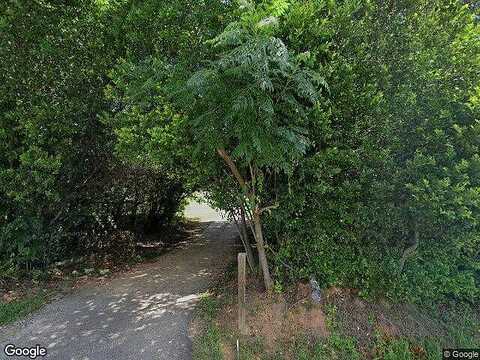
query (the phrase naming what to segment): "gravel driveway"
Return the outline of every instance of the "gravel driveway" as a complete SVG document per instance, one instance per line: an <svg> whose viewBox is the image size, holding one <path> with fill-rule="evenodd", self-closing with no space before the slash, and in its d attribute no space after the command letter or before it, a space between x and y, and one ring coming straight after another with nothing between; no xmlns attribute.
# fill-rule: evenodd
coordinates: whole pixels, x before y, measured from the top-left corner
<svg viewBox="0 0 480 360"><path fill-rule="evenodd" d="M82 288L63 298L47 305L25 321L6 326L0 329L1 359L28 359L28 357L7 357L2 349L9 343L23 347L38 344L47 348L47 356L37 359L62 360L162 360L191 359L191 342L188 336L188 328L193 309L200 297L210 286L215 274L223 271L232 260L237 249L236 234L232 225L224 222L205 206L195 204L187 209L188 215L204 221L191 234L191 238L177 248L167 253L154 262L141 264L127 273L118 275L105 284Z"/></svg>

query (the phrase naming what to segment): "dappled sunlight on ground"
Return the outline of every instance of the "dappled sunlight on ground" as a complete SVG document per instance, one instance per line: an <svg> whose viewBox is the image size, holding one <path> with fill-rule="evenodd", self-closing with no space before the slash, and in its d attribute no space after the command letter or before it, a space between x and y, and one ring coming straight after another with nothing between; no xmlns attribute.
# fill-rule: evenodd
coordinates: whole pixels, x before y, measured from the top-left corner
<svg viewBox="0 0 480 360"><path fill-rule="evenodd" d="M191 239L180 244L174 249L154 262L142 264L112 280L104 286L79 289L76 293L48 305L26 322L25 327L16 324L0 331L0 344L13 343L18 346L34 345L39 344L48 348L48 359L94 360L143 359L189 359L191 344L187 334L188 325L192 310L208 287L215 274L222 271L231 260L236 249L235 234L231 225L221 222L209 222L191 232Z"/></svg>

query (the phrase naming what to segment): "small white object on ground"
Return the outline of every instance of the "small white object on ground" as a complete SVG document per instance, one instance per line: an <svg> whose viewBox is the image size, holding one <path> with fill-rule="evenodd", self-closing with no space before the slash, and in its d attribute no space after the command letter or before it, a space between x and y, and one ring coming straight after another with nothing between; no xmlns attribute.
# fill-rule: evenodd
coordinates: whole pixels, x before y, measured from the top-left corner
<svg viewBox="0 0 480 360"><path fill-rule="evenodd" d="M319 285L317 281L312 277L311 279L310 277L310 285L312 289L312 292L311 297L312 301L316 303L320 303L321 301L321 290Z"/></svg>

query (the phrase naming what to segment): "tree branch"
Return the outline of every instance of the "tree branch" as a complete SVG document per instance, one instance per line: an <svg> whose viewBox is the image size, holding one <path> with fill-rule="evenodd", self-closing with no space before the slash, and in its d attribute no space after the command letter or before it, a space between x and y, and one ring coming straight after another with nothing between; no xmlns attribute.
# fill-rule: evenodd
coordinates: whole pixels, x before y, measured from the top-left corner
<svg viewBox="0 0 480 360"><path fill-rule="evenodd" d="M222 158L229 167L232 173L236 179L243 191L247 192L247 186L245 181L239 171L233 160L231 158L223 148L219 148L218 147L217 152Z"/></svg>
<svg viewBox="0 0 480 360"><path fill-rule="evenodd" d="M402 257L400 260L399 267L400 273L403 272L406 260L414 254L418 248L419 242L418 230L415 227L414 234L414 240L413 244L406 248L403 253Z"/></svg>
<svg viewBox="0 0 480 360"><path fill-rule="evenodd" d="M264 211L268 211L272 209L275 209L279 207L279 203L276 203L276 204L265 207L260 209L259 212L260 214L264 212Z"/></svg>

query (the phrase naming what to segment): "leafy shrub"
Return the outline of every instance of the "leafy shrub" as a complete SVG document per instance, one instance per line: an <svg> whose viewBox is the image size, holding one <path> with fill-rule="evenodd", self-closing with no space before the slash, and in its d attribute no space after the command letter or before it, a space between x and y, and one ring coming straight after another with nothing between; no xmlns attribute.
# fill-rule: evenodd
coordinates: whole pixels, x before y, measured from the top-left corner
<svg viewBox="0 0 480 360"><path fill-rule="evenodd" d="M122 31L135 24L137 14L148 24L155 15L154 2L145 3L142 9L137 8L130 2L73 1L68 4L39 1L7 1L0 14L0 81L2 85L0 92L0 255L4 276L13 276L20 268L29 271L34 267L43 267L56 260L78 253L95 251L114 239L111 235L118 228L132 230L138 235L155 224L161 225L171 222L186 191L177 178L173 178L161 170L123 163L113 156L115 137L111 127L101 121L101 113L112 111L112 104L105 95L104 88L110 81L107 75L126 52L140 58L147 51L164 51L159 45L175 47L173 43L137 44L135 39L148 38L155 29L146 26L142 31ZM156 27L163 27L166 22L177 22L176 34L183 21L179 13L165 11L165 18L156 19ZM181 4L172 3L164 6L176 9Z"/></svg>
<svg viewBox="0 0 480 360"><path fill-rule="evenodd" d="M280 195L281 208L272 213L269 219L269 238L276 243L278 274L294 278L316 275L326 287L333 284L360 288L366 296L386 292L391 298L421 301L452 298L474 301L479 295L479 261L480 179L478 149L480 136L478 90L478 40L479 29L470 8L456 1L439 4L417 1L385 6L355 1L336 3L314 0L293 2L280 23L289 48L304 50L304 62L324 75L330 87L329 100L312 121L308 134L314 143L305 159L299 163L294 176L280 180L271 197Z"/></svg>

